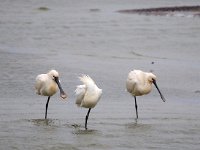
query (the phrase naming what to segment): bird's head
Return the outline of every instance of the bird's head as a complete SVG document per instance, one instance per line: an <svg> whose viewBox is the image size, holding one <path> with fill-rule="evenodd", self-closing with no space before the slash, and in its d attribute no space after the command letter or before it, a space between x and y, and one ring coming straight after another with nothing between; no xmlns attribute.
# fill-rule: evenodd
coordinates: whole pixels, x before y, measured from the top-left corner
<svg viewBox="0 0 200 150"><path fill-rule="evenodd" d="M148 73L148 81L152 84L153 83L157 89L161 97L161 98L163 101L164 103L166 101L164 97L158 87L156 81L156 76L154 74L150 73Z"/></svg>
<svg viewBox="0 0 200 150"><path fill-rule="evenodd" d="M60 95L64 100L67 96L67 95L62 88L60 82L59 78L59 74L56 70L52 70L47 73L50 77L50 78L56 82L58 86L58 87L60 90Z"/></svg>
<svg viewBox="0 0 200 150"><path fill-rule="evenodd" d="M148 75L148 79L147 77L148 81L152 84L156 79L156 76L152 73L151 73L146 74Z"/></svg>
<svg viewBox="0 0 200 150"><path fill-rule="evenodd" d="M51 79L55 81L57 77L58 80L59 74L56 70L50 70L47 74L49 75Z"/></svg>

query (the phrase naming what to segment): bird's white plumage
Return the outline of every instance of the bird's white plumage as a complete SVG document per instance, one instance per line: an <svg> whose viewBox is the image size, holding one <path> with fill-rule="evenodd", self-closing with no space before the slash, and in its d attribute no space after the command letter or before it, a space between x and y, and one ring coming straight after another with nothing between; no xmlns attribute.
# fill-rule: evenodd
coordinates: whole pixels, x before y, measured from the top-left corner
<svg viewBox="0 0 200 150"><path fill-rule="evenodd" d="M46 74L41 74L36 77L35 89L37 94L39 95L48 96L47 102L46 104L45 119L47 119L47 113L49 101L51 96L55 94L58 90L59 87L60 91L60 97L64 99L68 97L67 96L62 88L60 83L59 76L58 72L55 70L51 70Z"/></svg>
<svg viewBox="0 0 200 150"><path fill-rule="evenodd" d="M102 94L102 89L99 89L95 83L92 79L92 78L87 75L81 75L83 76L79 77L80 81L82 81L83 85L78 85L75 91L76 96L77 96L76 100L76 104L79 106L87 108L91 108L95 107L95 106L98 102L99 101Z"/></svg>
<svg viewBox="0 0 200 150"><path fill-rule="evenodd" d="M55 78L53 77L59 77L59 73L55 70L51 70L46 74L53 79Z"/></svg>
<svg viewBox="0 0 200 150"><path fill-rule="evenodd" d="M46 96L50 96L54 95L57 91L58 90L58 86L53 79L53 77L58 77L59 75L57 71L56 70L52 70L50 71L46 74L41 74L36 77L35 89L37 94L40 95Z"/></svg>
<svg viewBox="0 0 200 150"><path fill-rule="evenodd" d="M85 94L86 90L86 86L84 85L78 85L75 91L77 97L76 99L76 103L79 107L80 106Z"/></svg>
<svg viewBox="0 0 200 150"><path fill-rule="evenodd" d="M146 72L144 72L140 70L134 70L132 71L128 74L128 75L127 79L126 84L127 91L133 95L134 96L140 96L146 94L147 94L152 91L152 86L153 78L155 81L156 77L154 74Z"/></svg>
<svg viewBox="0 0 200 150"><path fill-rule="evenodd" d="M137 107L138 109L136 97L139 96L147 94L151 92L152 88L152 84L154 84L158 91L163 102L165 102L165 99L158 87L156 81L156 76L152 73L144 72L140 70L134 70L130 72L129 73L126 82L126 87L128 92L133 96L134 96L135 101L136 117L137 119L138 117L138 112Z"/></svg>

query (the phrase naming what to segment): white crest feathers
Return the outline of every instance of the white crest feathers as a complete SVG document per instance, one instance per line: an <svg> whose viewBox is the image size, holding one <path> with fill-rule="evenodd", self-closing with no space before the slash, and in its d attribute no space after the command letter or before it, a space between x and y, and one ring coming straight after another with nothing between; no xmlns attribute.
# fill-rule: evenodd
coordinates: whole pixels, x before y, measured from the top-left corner
<svg viewBox="0 0 200 150"><path fill-rule="evenodd" d="M79 77L80 81L82 81L84 85L88 86L88 85L92 84L96 84L95 83L91 77L87 75L81 75L83 76Z"/></svg>

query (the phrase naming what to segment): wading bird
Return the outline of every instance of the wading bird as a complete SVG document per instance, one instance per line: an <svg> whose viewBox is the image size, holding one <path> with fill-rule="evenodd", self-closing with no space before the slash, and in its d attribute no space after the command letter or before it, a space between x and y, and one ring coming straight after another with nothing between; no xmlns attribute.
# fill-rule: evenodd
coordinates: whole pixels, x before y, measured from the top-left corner
<svg viewBox="0 0 200 150"><path fill-rule="evenodd" d="M77 106L86 108L90 108L89 109L85 118L85 128L87 131L87 122L91 108L94 108L99 100L102 94L102 89L99 89L93 80L87 75L81 75L83 76L79 77L80 81L84 84L82 85L78 85L75 91L76 97L77 95L76 102Z"/></svg>
<svg viewBox="0 0 200 150"><path fill-rule="evenodd" d="M48 98L46 104L45 119L47 119L47 114L48 104L51 96L55 94L57 91L59 87L60 91L60 98L61 96L64 100L67 96L63 90L60 83L59 77L59 73L55 70L52 70L50 71L46 74L41 74L36 77L35 89L37 94L40 95L44 96L48 96Z"/></svg>
<svg viewBox="0 0 200 150"><path fill-rule="evenodd" d="M129 71L128 77L126 83L126 87L128 92L133 96L134 96L135 100L135 104L136 114L137 119L138 119L138 115L137 106L136 96L141 96L150 93L152 89L152 83L154 84L158 91L164 103L165 101L165 99L158 87L156 81L156 76L152 73L144 72L140 70L134 70L130 72Z"/></svg>

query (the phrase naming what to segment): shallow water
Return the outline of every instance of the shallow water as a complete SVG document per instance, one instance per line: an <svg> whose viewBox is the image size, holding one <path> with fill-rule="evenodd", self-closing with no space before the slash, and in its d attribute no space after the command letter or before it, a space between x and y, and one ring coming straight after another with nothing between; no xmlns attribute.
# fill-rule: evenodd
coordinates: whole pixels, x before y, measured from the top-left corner
<svg viewBox="0 0 200 150"><path fill-rule="evenodd" d="M199 86L200 80L200 42L200 18L179 14L171 16L150 16L131 14L119 14L118 10L138 8L185 5L200 5L199 1L183 1L179 0L173 1L152 0L148 1L128 0L123 1L105 0L101 1L91 0L75 2L71 0L66 1L62 0L58 2L54 0L38 2L26 0L11 1L1 1L0 10L0 65L1 69L0 92L0 147L7 150L38 149L49 149L53 150L72 149L76 150L81 149L174 149L199 149L200 134L200 90ZM158 76L157 83L167 100L164 104L155 88L148 96L138 97L139 120L135 120L134 99L125 91L125 82L128 72L133 69L141 69L147 71L152 71ZM103 95L97 106L91 112L88 122L88 130L84 131L84 122L87 109L75 107L74 89L76 85L81 84L77 77L83 73L88 74L94 79L99 87L103 89ZM34 82L37 74L46 72L52 68L57 69L60 73L61 84L68 95L67 101L60 100L58 93L52 97L49 104L48 120L44 120L46 97L37 96L34 91Z"/></svg>

